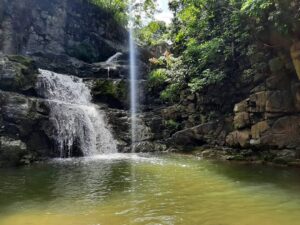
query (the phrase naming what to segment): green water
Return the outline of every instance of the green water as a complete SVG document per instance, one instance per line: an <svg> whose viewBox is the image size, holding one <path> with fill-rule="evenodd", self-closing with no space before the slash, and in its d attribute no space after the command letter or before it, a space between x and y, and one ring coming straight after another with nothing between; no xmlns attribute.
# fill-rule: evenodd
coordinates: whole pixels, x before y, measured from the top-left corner
<svg viewBox="0 0 300 225"><path fill-rule="evenodd" d="M124 225L128 224L139 225L171 225L175 224L188 225L300 225L300 170L296 169L280 168L252 165L244 165L209 162L186 156L148 156L126 155L119 154L115 155L104 156L93 159L59 160L46 164L25 168L0 170L0 225Z"/></svg>

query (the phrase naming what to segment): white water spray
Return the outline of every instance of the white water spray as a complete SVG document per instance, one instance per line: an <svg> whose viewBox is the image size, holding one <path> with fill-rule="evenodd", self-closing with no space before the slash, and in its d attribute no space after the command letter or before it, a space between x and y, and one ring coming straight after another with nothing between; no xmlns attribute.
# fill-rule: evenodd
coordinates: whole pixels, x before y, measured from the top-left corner
<svg viewBox="0 0 300 225"><path fill-rule="evenodd" d="M56 142L56 146L60 152L60 157L70 157L74 156L74 149L80 149L84 156L91 156L103 153L116 153L117 151L116 143L105 122L105 118L104 113L98 110L96 105L92 104L90 91L80 78L55 73L50 71L40 70L40 74L38 78L37 89L40 96L47 99L50 109L50 120L53 126L51 133L52 137Z"/></svg>
<svg viewBox="0 0 300 225"><path fill-rule="evenodd" d="M132 152L135 152L134 145L136 142L136 131L137 125L136 121L137 105L137 75L136 64L136 48L134 40L134 17L133 0L130 1L129 10L129 40L130 61L130 95L131 115L131 130L132 148Z"/></svg>
<svg viewBox="0 0 300 225"><path fill-rule="evenodd" d="M106 60L104 64L105 64L108 74L108 78L110 78L110 70L112 69L116 69L116 64L118 61L120 57L121 55L122 57L122 53L120 52L118 52Z"/></svg>

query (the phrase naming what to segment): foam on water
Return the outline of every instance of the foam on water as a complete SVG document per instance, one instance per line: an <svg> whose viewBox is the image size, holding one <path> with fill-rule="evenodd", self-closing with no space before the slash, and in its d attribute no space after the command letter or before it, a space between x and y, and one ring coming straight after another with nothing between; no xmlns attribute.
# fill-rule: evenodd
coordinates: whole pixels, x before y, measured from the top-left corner
<svg viewBox="0 0 300 225"><path fill-rule="evenodd" d="M163 164L165 160L162 159L153 155L147 154L126 153L113 153L111 154L102 154L80 158L56 158L51 160L50 163L63 163L61 164L68 163L78 163L78 162L82 163L97 162L101 162L106 161L104 162L121 161L127 161L145 163L143 162L159 164Z"/></svg>

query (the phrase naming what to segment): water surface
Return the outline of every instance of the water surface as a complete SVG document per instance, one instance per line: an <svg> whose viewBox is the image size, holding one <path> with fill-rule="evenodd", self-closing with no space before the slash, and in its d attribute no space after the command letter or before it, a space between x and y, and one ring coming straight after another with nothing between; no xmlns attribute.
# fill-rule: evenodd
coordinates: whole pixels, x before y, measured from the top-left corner
<svg viewBox="0 0 300 225"><path fill-rule="evenodd" d="M83 159L55 160L47 164L33 166L28 168L8 169L0 169L0 225L124 225L128 224L139 225L176 225L300 225L300 170L296 169L280 168L252 165L244 165L208 162L191 157L170 155L160 156L116 154Z"/></svg>

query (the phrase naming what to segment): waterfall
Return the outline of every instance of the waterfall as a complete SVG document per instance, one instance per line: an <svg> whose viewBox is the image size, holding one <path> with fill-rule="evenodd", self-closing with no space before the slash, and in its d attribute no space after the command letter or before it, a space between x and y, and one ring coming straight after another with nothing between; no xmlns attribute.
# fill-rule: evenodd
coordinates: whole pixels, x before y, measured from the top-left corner
<svg viewBox="0 0 300 225"><path fill-rule="evenodd" d="M72 76L64 75L45 70L40 70L40 75L38 76L37 89L38 93L41 97L46 98L50 108L50 120L52 124L51 135L55 141L61 157L70 157L78 155L78 149L85 156L91 156L104 153L117 153L117 145L105 121L105 117L104 112L100 111L95 104L90 103L92 99L89 88L83 83L82 79Z"/></svg>
<svg viewBox="0 0 300 225"><path fill-rule="evenodd" d="M116 63L118 60L121 55L122 57L122 53L120 52L118 52L112 56L111 57L107 59L105 63L108 64Z"/></svg>
<svg viewBox="0 0 300 225"><path fill-rule="evenodd" d="M134 145L136 142L136 131L137 125L136 121L137 105L137 84L136 55L136 48L134 40L134 13L133 4L134 4L133 0L131 0L129 6L129 36L129 41L130 61L130 96L131 116L131 130L132 148L132 152L135 152Z"/></svg>

